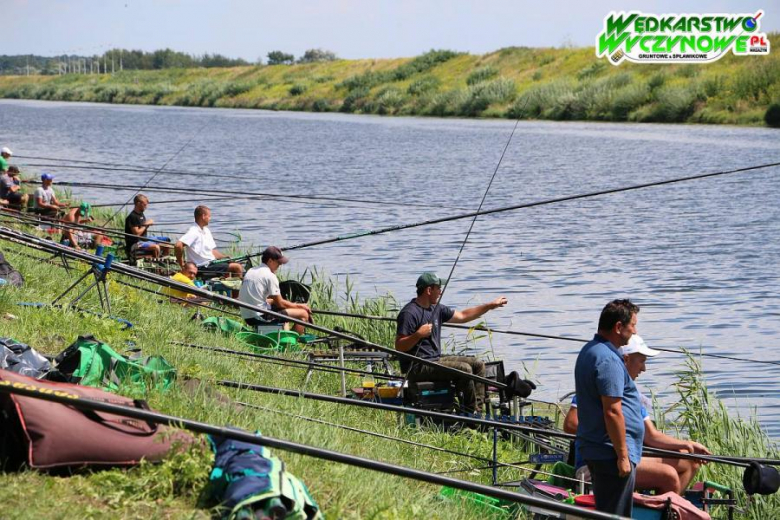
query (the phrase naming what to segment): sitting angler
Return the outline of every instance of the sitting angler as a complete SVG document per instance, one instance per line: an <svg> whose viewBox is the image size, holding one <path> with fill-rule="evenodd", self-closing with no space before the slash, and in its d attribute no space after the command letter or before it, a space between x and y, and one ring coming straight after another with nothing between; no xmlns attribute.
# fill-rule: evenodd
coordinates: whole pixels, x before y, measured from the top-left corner
<svg viewBox="0 0 780 520"><path fill-rule="evenodd" d="M17 166L8 166L7 172L0 174L0 199L7 201L9 209L20 210L27 207L28 198L28 194L23 194L21 189L20 172Z"/></svg>
<svg viewBox="0 0 780 520"><path fill-rule="evenodd" d="M432 273L426 272L421 275L416 282L417 296L404 306L397 318L397 333L395 343L395 349L466 373L484 377L485 373L485 364L474 356L441 356L441 323L465 323L480 317L489 311L507 305L507 299L503 296L491 302L459 311L438 303L445 282ZM485 394L484 384L475 382L469 378L460 376L435 366L414 362L404 358L400 358L401 369L410 382L425 381L453 381L459 391L463 394L465 402L460 405L467 412L482 413Z"/></svg>
<svg viewBox="0 0 780 520"><path fill-rule="evenodd" d="M261 257L262 265L249 269L244 278L239 294L239 300L244 303L270 310L282 315L312 323L311 310L307 304L290 302L282 297L279 282L276 273L282 264L287 263L288 259L279 248L271 246L264 250ZM263 325L284 323L286 320L241 307L240 312L242 317L249 326L254 328ZM294 330L301 335L304 331L304 327L299 324L294 324Z"/></svg>
<svg viewBox="0 0 780 520"><path fill-rule="evenodd" d="M151 219L147 219L144 213L149 204L148 198L142 194L137 194L134 198L134 208L128 215L125 220L125 252L128 259L134 262L139 256L149 256L156 258L166 255L170 253L170 244L161 244L160 241L169 241L168 237L148 237L148 230L155 222ZM144 238L151 238L156 241L144 240L140 240Z"/></svg>
<svg viewBox="0 0 780 520"><path fill-rule="evenodd" d="M700 461L672 458L660 458L643 456L636 468L636 490L654 490L658 495L672 491L680 495L687 488L700 466ZM642 403L642 414L645 426L643 442L645 446L687 453L710 454L706 447L696 442L680 440L663 433L656 428L650 416L651 401L640 392L639 396ZM640 336L634 334L629 341L620 351L630 377L635 381L646 369L646 359L660 353L659 351L649 348ZM576 434L578 422L576 395L564 420L564 430L568 433ZM587 466L576 449L576 475L579 480L589 480L590 476Z"/></svg>
<svg viewBox="0 0 780 520"><path fill-rule="evenodd" d="M79 229L75 227L63 227L61 234L61 242L77 250L84 248L94 248L103 242L103 236L98 233L94 233L85 228ZM77 208L70 209L62 218L62 222L78 225L85 224L94 220L91 215L91 205L83 201Z"/></svg>
<svg viewBox="0 0 780 520"><path fill-rule="evenodd" d="M175 252L176 258L182 270L184 269L186 249L186 260L194 262L202 279L209 279L226 275L233 275L239 277L243 276L243 268L241 264L233 262L218 262L216 261L229 258L216 249L216 244L208 227L210 220L211 213L208 207L202 205L195 208L194 214L195 224L175 243Z"/></svg>
<svg viewBox="0 0 780 520"><path fill-rule="evenodd" d="M58 201L55 193L52 187L54 176L48 173L41 174L41 185L35 191L33 196L34 200L34 212L39 215L51 218L56 218L61 208L67 206L66 203Z"/></svg>

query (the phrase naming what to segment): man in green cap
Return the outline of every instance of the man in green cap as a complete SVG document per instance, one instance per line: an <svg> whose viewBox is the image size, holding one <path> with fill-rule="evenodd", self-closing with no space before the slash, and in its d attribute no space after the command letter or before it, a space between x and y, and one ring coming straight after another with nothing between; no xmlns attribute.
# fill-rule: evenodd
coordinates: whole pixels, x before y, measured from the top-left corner
<svg viewBox="0 0 780 520"><path fill-rule="evenodd" d="M83 202L77 207L71 208L62 219L65 223L74 225L70 227L63 227L61 237L61 242L66 243L75 249L88 248L95 247L102 242L103 237L99 234L90 232L87 228L79 228L79 225L83 225L94 220L91 214L91 204Z"/></svg>
<svg viewBox="0 0 780 520"><path fill-rule="evenodd" d="M398 350L466 373L485 377L485 364L474 356L441 356L441 323L464 323L477 319L489 311L508 304L506 297L500 297L488 303L457 311L438 302L446 282L431 272L425 272L417 279L417 297L411 300L400 312L397 318L397 333L394 347ZM401 369L406 375L409 381L454 381L459 392L463 393L465 402L460 404L466 411L481 413L485 394L484 385L480 383L475 384L472 379L456 375L437 367L400 359Z"/></svg>

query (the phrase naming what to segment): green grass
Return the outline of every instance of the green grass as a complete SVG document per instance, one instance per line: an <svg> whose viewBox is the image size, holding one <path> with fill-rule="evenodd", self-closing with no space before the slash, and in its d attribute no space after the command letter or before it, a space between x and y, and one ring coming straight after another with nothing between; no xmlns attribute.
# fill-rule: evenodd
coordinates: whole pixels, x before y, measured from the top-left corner
<svg viewBox="0 0 780 520"><path fill-rule="evenodd" d="M710 65L642 65L627 63L615 67L596 57L592 48L563 49L511 47L480 56L435 49L415 58L346 60L307 64L198 69L171 69L155 71L124 71L113 75L11 76L0 77L0 98L189 106L356 113L390 115L532 118L539 119L765 125L765 115L771 104L780 102L780 59L776 53L758 57L736 57L730 54ZM768 35L772 43L780 43L777 32Z"/></svg>

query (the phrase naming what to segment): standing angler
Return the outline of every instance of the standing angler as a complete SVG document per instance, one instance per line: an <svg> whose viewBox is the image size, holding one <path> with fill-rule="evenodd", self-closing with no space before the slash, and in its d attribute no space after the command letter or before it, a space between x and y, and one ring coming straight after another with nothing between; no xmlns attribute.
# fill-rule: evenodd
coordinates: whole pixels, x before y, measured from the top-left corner
<svg viewBox="0 0 780 520"><path fill-rule="evenodd" d="M590 470L597 510L631 518L637 466L640 462L644 435L644 423L639 393L618 349L626 345L636 332L639 307L626 299L609 302L601 312L597 333L591 341L585 344L578 356L575 366L575 377L579 422L577 430L577 440L581 454Z"/></svg>

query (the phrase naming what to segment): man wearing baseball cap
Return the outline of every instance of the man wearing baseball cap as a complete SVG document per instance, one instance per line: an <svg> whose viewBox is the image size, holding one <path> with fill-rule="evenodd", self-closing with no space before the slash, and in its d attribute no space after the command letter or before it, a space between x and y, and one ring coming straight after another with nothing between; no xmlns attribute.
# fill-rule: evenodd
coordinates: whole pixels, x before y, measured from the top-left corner
<svg viewBox="0 0 780 520"><path fill-rule="evenodd" d="M700 463L694 460L670 458L642 457L636 468L636 489L655 490L658 495L672 491L680 495L686 489L700 467ZM651 447L688 453L710 454L706 447L696 442L680 440L660 432L655 426L650 415L652 401L639 391L644 429L643 445ZM626 345L618 349L623 358L627 372L633 381L646 369L647 358L657 356L661 352L650 348L639 335L634 334ZM572 400L571 407L564 421L564 430L569 433L576 433L578 422L576 395ZM577 479L590 480L590 475L578 449L575 463Z"/></svg>
<svg viewBox="0 0 780 520"><path fill-rule="evenodd" d="M506 297L500 297L488 303L457 311L439 302L443 287L447 283L431 272L425 272L416 280L417 296L404 306L397 318L397 333L394 347L398 350L466 373L485 377L485 364L474 356L441 356L441 323L464 323L477 319L489 311L508 304ZM460 377L438 367L410 361L402 358L400 362L402 371L407 375L409 381L454 381L459 392L463 393L465 402L460 404L466 411L481 413L485 394L484 385L465 377Z"/></svg>
<svg viewBox="0 0 780 520"><path fill-rule="evenodd" d="M289 260L278 247L272 246L265 249L262 254L260 266L249 269L245 275L239 294L239 301L307 322L312 322L310 307L306 304L290 302L282 297L278 279L275 274L281 265L286 264ZM278 323L284 323L286 320L241 307L240 312L242 317L249 326L254 328L259 326ZM304 333L304 326L295 323L293 329L300 334Z"/></svg>
<svg viewBox="0 0 780 520"><path fill-rule="evenodd" d="M34 193L34 213L52 218L56 217L60 209L66 205L58 201L52 187L54 176L49 173L43 173L41 176L42 185L37 188Z"/></svg>
<svg viewBox="0 0 780 520"><path fill-rule="evenodd" d="M28 198L28 194L23 194L21 189L20 172L17 166L9 166L7 172L0 173L0 199L7 200L11 209L20 210L26 207Z"/></svg>
<svg viewBox="0 0 780 520"><path fill-rule="evenodd" d="M0 150L0 173L6 172L9 167L8 160L12 155L11 149L4 147Z"/></svg>

